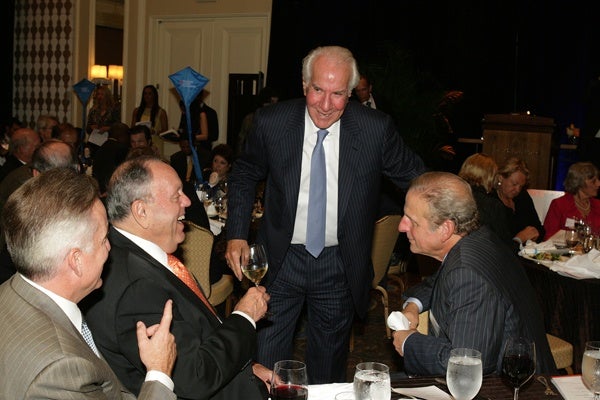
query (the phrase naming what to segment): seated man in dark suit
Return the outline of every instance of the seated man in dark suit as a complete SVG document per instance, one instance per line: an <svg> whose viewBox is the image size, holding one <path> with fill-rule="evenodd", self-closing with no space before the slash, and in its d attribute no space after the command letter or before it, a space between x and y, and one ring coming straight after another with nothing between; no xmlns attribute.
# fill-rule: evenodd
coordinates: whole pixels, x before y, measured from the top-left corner
<svg viewBox="0 0 600 400"><path fill-rule="evenodd" d="M105 266L104 284L96 299L90 297L86 316L99 349L124 384L135 393L139 391L144 379L143 365L135 348L135 335L129 324L140 319L148 324L156 323L164 303L170 297L174 302L172 330L178 344L178 358L173 374L176 396L187 399L241 399L258 400L267 398L266 381L270 380L271 371L260 365L250 363L256 349L256 321L260 320L267 310L268 295L263 287L252 287L238 302L233 313L223 320L218 317L194 280L183 276L187 269L171 255L185 238L183 219L185 208L190 205L189 199L182 191L182 185L174 169L157 157L142 156L124 162L114 173L109 184L106 202L111 225L108 236L111 244L109 261Z"/></svg>
<svg viewBox="0 0 600 400"><path fill-rule="evenodd" d="M536 346L536 368L538 373L555 374L556 368L546 337L540 308L528 279L516 255L486 226L479 228L477 206L468 183L454 174L442 172L428 172L415 179L409 189L399 230L408 234L411 252L429 256L443 262L438 271L422 283L407 290L404 295L403 313L409 320L411 329L394 331L394 347L404 358L404 369L410 375L445 375L451 349L464 347L479 350L482 354L483 374L500 373L504 345L509 337L522 336L534 341ZM429 335L422 335L416 331L419 312L429 310Z"/></svg>
<svg viewBox="0 0 600 400"><path fill-rule="evenodd" d="M98 196L97 186L93 178L66 168L56 168L30 179L12 194L5 205L2 221L10 253L19 271L11 279L0 286L0 303L2 307L2 339L0 343L0 364L2 368L2 383L0 387L0 399L136 399L122 385L115 374L100 355L77 303L102 284L101 274L110 246L106 238L108 227L106 212ZM136 342L132 346L143 360L145 380L139 399L165 400L174 399L173 384L169 376L175 362L176 352L174 337L169 331L172 317L172 301L168 300L157 318L161 324L147 328L142 322L132 321L129 329L135 332Z"/></svg>
<svg viewBox="0 0 600 400"><path fill-rule="evenodd" d="M9 147L9 152L4 163L0 169L0 182L13 170L21 166L31 162L32 156L36 148L41 142L39 134L34 130L27 128L20 128L15 131L10 138Z"/></svg>

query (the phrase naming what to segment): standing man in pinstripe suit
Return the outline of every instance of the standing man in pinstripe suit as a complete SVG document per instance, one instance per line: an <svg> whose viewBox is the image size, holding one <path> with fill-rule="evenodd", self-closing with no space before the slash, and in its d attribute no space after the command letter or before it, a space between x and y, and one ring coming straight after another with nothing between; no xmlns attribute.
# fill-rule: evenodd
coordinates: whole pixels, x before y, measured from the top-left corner
<svg viewBox="0 0 600 400"><path fill-rule="evenodd" d="M397 186L406 187L409 181L425 171L421 159L405 146L390 116L348 100L359 78L356 62L349 50L336 46L314 48L303 61L302 73L305 98L282 102L257 110L242 154L235 164L229 178L226 260L238 279L243 278L239 266L248 260L248 235L257 182L266 180L264 200L265 214L256 240L266 245L270 267L264 282L271 296L269 306L272 315L258 330L258 361L270 369L277 360L292 358L295 328L303 307L306 307L307 322L305 328L307 343L305 356L310 384L346 381L346 367L350 333L355 312L362 318L366 316L373 273L370 255L373 230L380 201L380 190L382 175L389 177ZM316 202L309 194L314 171L324 173L325 188L318 193L326 196L324 216L309 225L307 221ZM308 231L324 222L320 238L322 246L316 252L305 247L313 238ZM322 143L324 154L323 167L311 168L312 152L317 143ZM327 130L326 137L317 141L318 131Z"/></svg>
<svg viewBox="0 0 600 400"><path fill-rule="evenodd" d="M412 252L429 256L443 262L437 272L422 283L406 291L403 312L409 320L411 329L394 331L394 345L399 354L404 356L404 369L410 375L444 375L451 348L473 348L482 352L483 374L501 373L503 346L509 337L522 336L534 341L536 346L536 368L538 373L554 374L556 369L546 337L540 307L527 277L515 253L486 226L479 228L477 206L468 183L454 174L442 172L431 172L422 175L412 183L406 196L405 211L398 230L407 233ZM429 309L429 333L425 336L417 332L418 314Z"/></svg>

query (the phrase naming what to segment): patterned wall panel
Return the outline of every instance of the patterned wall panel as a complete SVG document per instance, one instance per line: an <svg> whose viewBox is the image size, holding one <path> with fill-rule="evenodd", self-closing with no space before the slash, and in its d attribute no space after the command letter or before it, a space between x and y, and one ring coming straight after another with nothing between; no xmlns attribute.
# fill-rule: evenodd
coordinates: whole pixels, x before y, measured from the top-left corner
<svg viewBox="0 0 600 400"><path fill-rule="evenodd" d="M70 113L73 80L71 76L73 67L73 4L71 0L19 0L15 5L14 54L14 81L13 114L29 126L34 127L38 116L44 114L54 115L62 122L68 122L67 118Z"/></svg>

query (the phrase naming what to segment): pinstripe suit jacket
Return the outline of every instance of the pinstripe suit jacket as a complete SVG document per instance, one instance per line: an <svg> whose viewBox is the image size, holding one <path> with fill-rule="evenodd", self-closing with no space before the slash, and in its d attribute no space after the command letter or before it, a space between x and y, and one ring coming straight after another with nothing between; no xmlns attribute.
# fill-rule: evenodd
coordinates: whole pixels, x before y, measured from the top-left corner
<svg viewBox="0 0 600 400"><path fill-rule="evenodd" d="M373 271L370 256L373 229L380 201L380 189L382 174L388 176L397 186L406 187L409 181L424 171L424 166L420 158L405 146L390 117L384 113L369 109L356 102L349 102L340 120L338 196L338 224L337 228L339 247L356 310L361 317L366 314ZM246 152L236 161L229 179L227 239L247 239L256 182L266 179L265 194L265 212L259 233L259 240L267 244L269 268L265 282L267 287L277 274L292 238L300 184L306 103L303 98L274 104L256 111L253 128L247 139Z"/></svg>
<svg viewBox="0 0 600 400"><path fill-rule="evenodd" d="M415 297L422 302L424 310L430 310L441 329L435 336L430 324L429 335L412 334L408 337L404 346L404 367L407 373L417 375L445 375L450 349L462 347L473 348L482 351L483 373L501 372L502 352L506 338L513 336L524 336L536 341L537 372L554 373L556 369L545 334L541 310L527 276L515 254L488 227L483 227L462 239L451 249L439 270L424 282L406 291L404 297Z"/></svg>
<svg viewBox="0 0 600 400"><path fill-rule="evenodd" d="M18 273L0 287L0 313L3 317L0 327L0 400L31 399L135 399L134 395L126 391L106 362L95 355L61 309L46 295L23 280ZM159 382L146 382L139 399L175 399L175 394Z"/></svg>

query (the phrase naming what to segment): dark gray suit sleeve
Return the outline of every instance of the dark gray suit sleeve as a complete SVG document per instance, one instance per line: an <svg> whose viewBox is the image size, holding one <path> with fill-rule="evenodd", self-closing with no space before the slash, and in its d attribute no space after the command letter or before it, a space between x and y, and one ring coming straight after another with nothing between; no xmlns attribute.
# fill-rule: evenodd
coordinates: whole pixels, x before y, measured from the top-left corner
<svg viewBox="0 0 600 400"><path fill-rule="evenodd" d="M440 289L444 294L443 304L438 307L435 298L431 310L443 333L440 337L429 335L414 334L408 337L404 346L404 362L406 371L410 374L423 375L445 375L450 349L460 347L474 348L482 351L483 370L485 374L496 370L504 328L505 315L504 304L498 301L499 295L495 295L496 288L472 268L454 268L435 284L444 286Z"/></svg>

